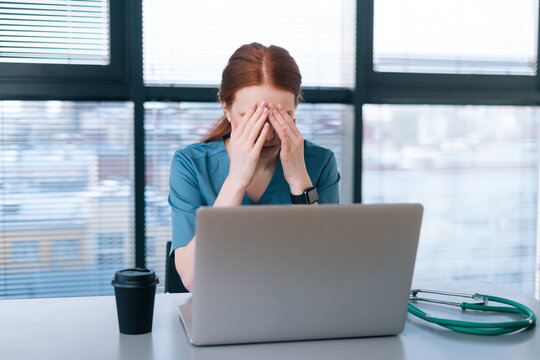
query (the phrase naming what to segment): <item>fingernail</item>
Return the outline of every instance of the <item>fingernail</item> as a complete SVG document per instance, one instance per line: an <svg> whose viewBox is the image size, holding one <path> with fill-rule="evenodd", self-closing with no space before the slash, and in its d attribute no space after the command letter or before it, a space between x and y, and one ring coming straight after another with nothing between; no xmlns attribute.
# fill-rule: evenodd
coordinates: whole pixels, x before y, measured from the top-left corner
<svg viewBox="0 0 540 360"><path fill-rule="evenodd" d="M277 106L280 111L284 109L283 108L281 104L278 104Z"/></svg>
<svg viewBox="0 0 540 360"><path fill-rule="evenodd" d="M263 100L260 105L262 108L265 104L265 101Z"/></svg>
<svg viewBox="0 0 540 360"><path fill-rule="evenodd" d="M270 104L270 109L273 109L271 110L275 109L275 108L274 104Z"/></svg>
<svg viewBox="0 0 540 360"><path fill-rule="evenodd" d="M251 109L254 109L256 107L256 103L254 101L251 105Z"/></svg>
<svg viewBox="0 0 540 360"><path fill-rule="evenodd" d="M265 123L264 127L266 130L269 126L269 124L267 123Z"/></svg>
<svg viewBox="0 0 540 360"><path fill-rule="evenodd" d="M273 116L273 114L272 110L269 110L269 115L272 116Z"/></svg>
<svg viewBox="0 0 540 360"><path fill-rule="evenodd" d="M264 115L265 114L268 112L268 108L265 107L263 111Z"/></svg>

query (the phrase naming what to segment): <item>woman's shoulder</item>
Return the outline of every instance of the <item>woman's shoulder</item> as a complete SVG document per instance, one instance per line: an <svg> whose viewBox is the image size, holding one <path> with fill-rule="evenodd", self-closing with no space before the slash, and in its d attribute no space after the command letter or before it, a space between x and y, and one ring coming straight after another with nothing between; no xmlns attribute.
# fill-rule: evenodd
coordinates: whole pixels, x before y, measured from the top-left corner
<svg viewBox="0 0 540 360"><path fill-rule="evenodd" d="M174 158L184 158L190 159L194 161L207 158L226 151L222 139L217 140L206 143L194 143L187 146L182 149L177 150L174 155Z"/></svg>
<svg viewBox="0 0 540 360"><path fill-rule="evenodd" d="M329 149L311 142L307 140L304 140L304 153L306 157L314 158L316 159L320 159L321 161L326 160L333 156L333 152Z"/></svg>

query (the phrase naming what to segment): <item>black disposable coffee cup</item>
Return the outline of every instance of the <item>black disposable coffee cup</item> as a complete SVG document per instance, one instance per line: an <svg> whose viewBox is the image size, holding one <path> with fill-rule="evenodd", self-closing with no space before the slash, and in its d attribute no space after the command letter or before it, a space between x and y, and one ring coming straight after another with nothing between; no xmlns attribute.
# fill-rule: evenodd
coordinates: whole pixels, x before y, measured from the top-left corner
<svg viewBox="0 0 540 360"><path fill-rule="evenodd" d="M117 309L119 327L120 333L133 335L151 332L152 326L154 302L156 286L160 281L153 270L138 268L127 269L116 271L112 283L115 289L115 294Z"/></svg>

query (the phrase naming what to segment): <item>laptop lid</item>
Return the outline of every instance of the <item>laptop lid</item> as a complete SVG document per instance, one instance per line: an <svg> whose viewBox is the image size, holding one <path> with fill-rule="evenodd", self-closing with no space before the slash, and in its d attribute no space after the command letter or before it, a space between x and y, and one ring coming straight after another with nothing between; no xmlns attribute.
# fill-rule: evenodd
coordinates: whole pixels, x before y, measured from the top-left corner
<svg viewBox="0 0 540 360"><path fill-rule="evenodd" d="M402 331L406 317L408 300L420 230L423 207L419 204L382 204L356 205L283 206L252 206L221 208L208 207L199 209L196 221L196 233L197 237L190 337L193 344L202 345L392 335Z"/></svg>

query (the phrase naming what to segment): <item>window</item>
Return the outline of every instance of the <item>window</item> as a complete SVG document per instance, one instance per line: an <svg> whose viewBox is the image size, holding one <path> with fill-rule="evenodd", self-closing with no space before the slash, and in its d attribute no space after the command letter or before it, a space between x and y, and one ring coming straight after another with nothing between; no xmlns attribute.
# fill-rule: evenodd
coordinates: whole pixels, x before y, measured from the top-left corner
<svg viewBox="0 0 540 360"><path fill-rule="evenodd" d="M55 240L53 243L52 254L53 260L56 264L60 265L79 260L80 256L79 251L80 253L79 240L77 239L62 239L60 240Z"/></svg>
<svg viewBox="0 0 540 360"><path fill-rule="evenodd" d="M102 232L98 234L98 246L97 250L98 256L98 262L101 266L105 265L110 266L115 266L119 263L125 263L129 262L128 255L131 249L130 243L131 239L127 237L130 233L118 232Z"/></svg>
<svg viewBox="0 0 540 360"><path fill-rule="evenodd" d="M110 283L114 270L131 264L133 251L132 156L133 111L130 103L107 102L21 101L1 101L0 106L0 181L3 185L0 190L0 278L3 284L0 293L3 298L92 295L113 293Z"/></svg>
<svg viewBox="0 0 540 360"><path fill-rule="evenodd" d="M285 47L298 62L303 78L303 86L329 86L354 87L354 53L355 0L328 1L324 0L307 0L293 1L281 0L253 1L245 0L230 2L212 0L190 1L162 0L158 1L143 1L144 81L149 85L193 84L200 85L217 85L221 78L221 73L233 51L241 45L255 41L268 45L273 44Z"/></svg>
<svg viewBox="0 0 540 360"><path fill-rule="evenodd" d="M540 145L540 107L480 106L364 105L364 176L363 193L365 202L421 202L424 206L424 216L414 276L416 281L489 280L501 283L532 296L534 292L536 234L537 228Z"/></svg>
<svg viewBox="0 0 540 360"><path fill-rule="evenodd" d="M109 2L105 0L91 1L62 1L42 0L38 2L25 0L27 1L3 1L0 5L0 62L101 65L108 65L110 56L109 45Z"/></svg>
<svg viewBox="0 0 540 360"><path fill-rule="evenodd" d="M24 263L35 262L39 261L39 243L35 241L27 241L23 240L23 241L12 242L10 247L9 254L10 261L14 263Z"/></svg>
<svg viewBox="0 0 540 360"><path fill-rule="evenodd" d="M200 139L221 112L214 95L227 59L238 46L254 41L286 47L300 65L306 102L297 109L298 125L306 138L334 150L342 177L341 202L361 201L368 202L419 201L427 205L415 276L416 280L491 279L531 295L536 280L536 297L540 299L540 248L538 240L538 98L538 0L429 1L425 0L247 1L224 2L216 0L187 1L25 0L0 2L0 208L0 298L95 295L112 293L111 279L115 270L133 265L155 268L164 284L165 242L170 239L170 208L167 202L170 161L174 151ZM426 104L475 104L467 106L417 105Z"/></svg>
<svg viewBox="0 0 540 360"><path fill-rule="evenodd" d="M412 0L375 0L373 56L374 71L383 72L405 72L428 73L525 75L537 75L538 18L538 0L498 0L448 1Z"/></svg>

